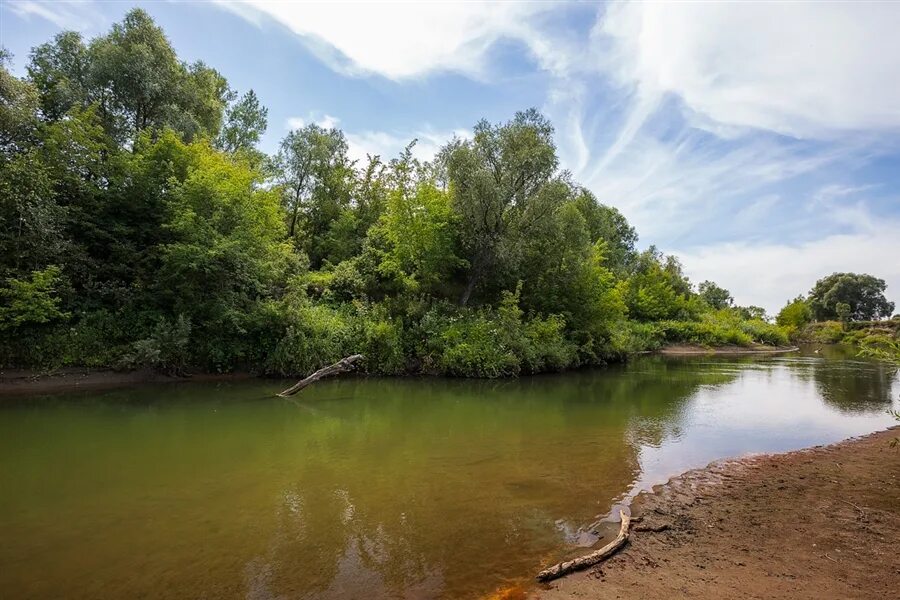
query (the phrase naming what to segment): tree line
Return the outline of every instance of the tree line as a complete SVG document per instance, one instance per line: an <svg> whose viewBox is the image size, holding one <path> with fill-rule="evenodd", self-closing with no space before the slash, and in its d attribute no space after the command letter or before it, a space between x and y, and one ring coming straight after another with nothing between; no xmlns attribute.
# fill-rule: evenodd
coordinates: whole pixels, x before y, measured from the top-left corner
<svg viewBox="0 0 900 600"><path fill-rule="evenodd" d="M245 369L268 374L302 374L350 353L365 353L367 371L381 373L423 372L492 377L602 363L668 343L727 344L787 344L790 322L769 323L762 308L734 306L730 293L710 281L693 287L676 257L637 248L638 234L617 209L601 202L560 167L550 122L534 108L516 114L506 123L477 122L471 139L451 139L429 162L414 158L413 142L397 157L370 156L362 163L349 159L347 139L339 129L309 125L287 133L272 157L256 147L267 126L268 112L251 89L241 95L210 65L181 61L162 31L144 11L132 10L106 34L86 41L76 32L64 32L32 50L24 79L11 75L5 51L0 72L0 336L0 363L9 366L78 366L152 367L169 371ZM852 294L836 293L808 303L816 318L886 316L894 307L867 312Z"/></svg>

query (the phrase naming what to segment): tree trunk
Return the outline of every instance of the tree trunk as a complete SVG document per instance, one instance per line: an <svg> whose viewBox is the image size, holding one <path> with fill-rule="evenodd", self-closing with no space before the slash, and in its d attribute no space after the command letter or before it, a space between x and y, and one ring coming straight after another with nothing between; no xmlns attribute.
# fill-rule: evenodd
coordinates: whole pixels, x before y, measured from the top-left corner
<svg viewBox="0 0 900 600"><path fill-rule="evenodd" d="M469 276L466 286L460 299L460 306L465 307L468 303L475 286L476 282L476 276L473 271Z"/></svg>
<svg viewBox="0 0 900 600"><path fill-rule="evenodd" d="M352 370L356 362L364 358L363 354L356 354L344 358L334 364L321 368L296 384L278 394L281 397L287 397L295 394L304 388L320 379Z"/></svg>
<svg viewBox="0 0 900 600"><path fill-rule="evenodd" d="M475 288L481 277L481 272L484 261L484 251L478 250L472 260L467 283L459 302L460 306L465 307L468 303Z"/></svg>
<svg viewBox="0 0 900 600"><path fill-rule="evenodd" d="M611 556L623 546L628 539L630 520L630 516L620 509L621 524L619 532L615 539L600 549L584 556L568 561L560 563L539 572L535 578L539 581L546 581L555 579L571 572L591 566L600 562Z"/></svg>

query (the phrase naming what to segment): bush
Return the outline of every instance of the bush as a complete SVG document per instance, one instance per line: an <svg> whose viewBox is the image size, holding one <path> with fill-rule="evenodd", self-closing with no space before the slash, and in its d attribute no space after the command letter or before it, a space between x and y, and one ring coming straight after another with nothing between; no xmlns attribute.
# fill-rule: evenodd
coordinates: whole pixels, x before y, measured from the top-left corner
<svg viewBox="0 0 900 600"><path fill-rule="evenodd" d="M304 298L299 301L294 301L280 307L280 327L282 332L274 348L265 361L264 370L271 374L296 376L309 374L317 369L334 362L353 352L350 342L351 328L347 318L339 310L323 305L314 305Z"/></svg>
<svg viewBox="0 0 900 600"><path fill-rule="evenodd" d="M810 342L817 343L838 343L842 341L845 333L843 324L836 321L824 321L826 322L811 323L798 334L799 339Z"/></svg>
<svg viewBox="0 0 900 600"><path fill-rule="evenodd" d="M424 342L420 348L424 370L457 376L492 378L568 368L577 364L577 345L565 337L565 321L559 316L525 318L518 304L520 294L518 289L516 293L506 293L498 309L485 308L480 310L461 309L445 304L435 305L423 318L420 324L420 334Z"/></svg>
<svg viewBox="0 0 900 600"><path fill-rule="evenodd" d="M751 336L737 327L731 327L713 322L705 321L696 322L690 321L665 321L658 324L658 330L665 341L671 343L685 343L706 346L736 345L741 346L749 346L754 341Z"/></svg>
<svg viewBox="0 0 900 600"><path fill-rule="evenodd" d="M123 356L119 363L120 368L132 369L142 367L153 368L170 374L179 375L184 374L189 363L190 357L191 320L181 315L174 321L160 319L157 323L151 336L134 342L129 352Z"/></svg>
<svg viewBox="0 0 900 600"><path fill-rule="evenodd" d="M783 346L789 343L788 329L757 319L751 319L741 322L741 329L751 337L756 342L763 344L777 346Z"/></svg>

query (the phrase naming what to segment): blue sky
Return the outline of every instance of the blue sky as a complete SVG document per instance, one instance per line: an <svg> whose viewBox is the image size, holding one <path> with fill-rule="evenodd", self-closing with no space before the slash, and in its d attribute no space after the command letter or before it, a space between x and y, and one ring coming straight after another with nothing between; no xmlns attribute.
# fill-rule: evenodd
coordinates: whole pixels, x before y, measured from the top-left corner
<svg viewBox="0 0 900 600"><path fill-rule="evenodd" d="M150 11L185 61L201 59L222 72L239 92L253 88L271 112L263 149L271 152L290 127L311 122L338 126L347 134L354 155L395 155L411 138L419 138L418 154L425 159L454 134L464 137L478 119L507 120L515 111L535 105L554 121L562 165L604 202L618 207L639 230L641 247L653 244L680 257L694 282L712 278L732 291L738 302L777 310L788 298L807 291L818 277L838 270L866 271L888 280L888 296L900 306L900 76L900 4L882 3L539 3L361 3L295 4L283 2L39 2L4 0L0 6L0 43L14 53L14 71L23 75L29 49L64 29L76 29L89 38L105 31L133 5Z"/></svg>

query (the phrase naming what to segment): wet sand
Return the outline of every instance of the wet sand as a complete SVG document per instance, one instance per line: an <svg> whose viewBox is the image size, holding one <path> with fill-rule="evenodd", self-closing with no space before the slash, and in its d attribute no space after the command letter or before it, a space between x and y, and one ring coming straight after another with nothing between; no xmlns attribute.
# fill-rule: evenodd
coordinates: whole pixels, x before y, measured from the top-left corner
<svg viewBox="0 0 900 600"><path fill-rule="evenodd" d="M895 598L900 591L900 448L889 443L900 434L900 428L895 428L832 445L776 455L766 455L715 463L706 468L690 471L638 497L631 510L636 518L628 545L616 555L600 565L540 587L529 596L534 599L743 598L821 599L826 598Z"/></svg>
<svg viewBox="0 0 900 600"><path fill-rule="evenodd" d="M93 369L67 368L46 372L9 369L0 371L0 396L30 394L40 394L89 389L107 389L147 383L170 383L190 381L218 381L246 379L252 376L245 373L228 373L224 374L204 373L182 377L169 376L149 370L127 371L118 371L102 369Z"/></svg>
<svg viewBox="0 0 900 600"><path fill-rule="evenodd" d="M740 346L728 346L708 347L697 345L672 345L661 348L658 352L659 354L676 356L687 355L716 355L731 356L740 355L781 354L795 352L800 348L796 346L769 346L756 344L748 347Z"/></svg>

